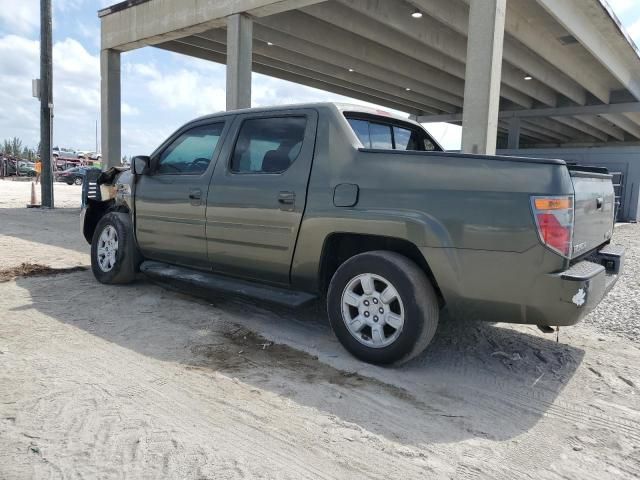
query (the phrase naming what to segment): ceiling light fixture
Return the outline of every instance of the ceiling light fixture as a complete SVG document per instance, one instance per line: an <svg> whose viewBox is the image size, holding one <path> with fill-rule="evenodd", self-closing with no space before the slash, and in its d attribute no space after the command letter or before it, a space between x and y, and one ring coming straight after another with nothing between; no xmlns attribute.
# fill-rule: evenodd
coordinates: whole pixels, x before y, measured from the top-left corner
<svg viewBox="0 0 640 480"><path fill-rule="evenodd" d="M404 89L407 91L411 91L411 88L408 87Z"/></svg>
<svg viewBox="0 0 640 480"><path fill-rule="evenodd" d="M527 81L529 81L533 79L533 77L532 76L527 74L527 75L524 76L524 80Z"/></svg>
<svg viewBox="0 0 640 480"><path fill-rule="evenodd" d="M271 43L273 42L267 41L267 45L269 46L273 46L275 44Z"/></svg>
<svg viewBox="0 0 640 480"><path fill-rule="evenodd" d="M354 69L352 68L348 68L349 73L350 72L354 72Z"/></svg>
<svg viewBox="0 0 640 480"><path fill-rule="evenodd" d="M419 9L415 9L411 14L412 17L417 19L422 18L423 14L422 13Z"/></svg>

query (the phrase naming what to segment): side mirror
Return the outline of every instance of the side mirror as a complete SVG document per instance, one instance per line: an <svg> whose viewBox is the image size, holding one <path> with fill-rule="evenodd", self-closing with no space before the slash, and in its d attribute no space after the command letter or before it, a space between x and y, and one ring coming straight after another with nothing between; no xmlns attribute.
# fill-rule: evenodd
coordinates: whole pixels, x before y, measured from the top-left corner
<svg viewBox="0 0 640 480"><path fill-rule="evenodd" d="M142 175L147 174L149 170L150 160L150 156L135 156L131 161L131 165L132 171L134 175Z"/></svg>

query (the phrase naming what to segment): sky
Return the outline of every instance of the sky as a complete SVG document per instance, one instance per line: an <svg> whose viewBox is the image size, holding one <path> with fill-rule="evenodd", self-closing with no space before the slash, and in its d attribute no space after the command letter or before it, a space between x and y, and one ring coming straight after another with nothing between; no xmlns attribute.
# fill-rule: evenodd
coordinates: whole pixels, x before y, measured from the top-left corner
<svg viewBox="0 0 640 480"><path fill-rule="evenodd" d="M148 154L179 126L198 116L225 109L225 66L148 47L122 55L122 150L124 155ZM54 122L54 146L94 151L96 147L96 123L99 119L100 85L99 56L100 34L97 10L118 0L53 0ZM0 140L16 136L29 146L36 146L39 138L39 102L32 97L31 79L39 77L39 0L0 0ZM254 73L252 80L252 104L256 106L318 101L353 101L348 98ZM608 0L635 42L640 46L640 0ZM460 127L447 124L433 124L426 126L446 149L458 149L460 144Z"/></svg>

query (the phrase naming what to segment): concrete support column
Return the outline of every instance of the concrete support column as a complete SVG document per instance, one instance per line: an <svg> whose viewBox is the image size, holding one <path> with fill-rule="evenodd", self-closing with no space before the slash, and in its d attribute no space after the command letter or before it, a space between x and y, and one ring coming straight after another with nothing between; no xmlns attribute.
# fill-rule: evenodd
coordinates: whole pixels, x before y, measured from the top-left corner
<svg viewBox="0 0 640 480"><path fill-rule="evenodd" d="M120 52L109 49L101 50L101 148L103 168L105 170L113 166L119 166L121 161L121 65Z"/></svg>
<svg viewBox="0 0 640 480"><path fill-rule="evenodd" d="M462 149L464 153L495 154L498 122L503 44L506 7L506 0L472 0L470 6L463 114Z"/></svg>
<svg viewBox="0 0 640 480"><path fill-rule="evenodd" d="M251 88L252 56L253 20L245 14L235 14L227 17L227 61L226 104L227 110L231 110L251 107Z"/></svg>
<svg viewBox="0 0 640 480"><path fill-rule="evenodd" d="M521 122L519 117L513 117L509 119L508 132L508 149L519 149L520 138L521 128Z"/></svg>

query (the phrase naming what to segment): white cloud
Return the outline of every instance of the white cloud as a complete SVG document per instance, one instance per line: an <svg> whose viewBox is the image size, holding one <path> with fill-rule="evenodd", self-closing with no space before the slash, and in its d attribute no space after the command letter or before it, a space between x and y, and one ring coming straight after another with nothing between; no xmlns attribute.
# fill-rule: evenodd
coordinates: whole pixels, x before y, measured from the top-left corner
<svg viewBox="0 0 640 480"><path fill-rule="evenodd" d="M631 37L638 46L640 46L640 19L638 19L635 23L631 24L627 29L627 31Z"/></svg>
<svg viewBox="0 0 640 480"><path fill-rule="evenodd" d="M123 102L121 106L121 112L123 116L135 116L140 114L140 110L137 108L132 106L125 102Z"/></svg>
<svg viewBox="0 0 640 480"><path fill-rule="evenodd" d="M54 123L54 144L57 136L59 144L84 148L86 143L94 144L95 127L94 123L99 111L100 97L100 83L99 60L96 55L91 55L80 43L73 39L68 38L54 44L53 49L54 112L56 119Z"/></svg>
<svg viewBox="0 0 640 480"><path fill-rule="evenodd" d="M620 15L627 11L632 7L637 6L637 0L607 0L609 4L613 9L616 13L616 15Z"/></svg>
<svg viewBox="0 0 640 480"><path fill-rule="evenodd" d="M0 88L0 138L19 136L29 145L37 144L39 113L38 103L32 96L31 79L38 77L39 43L14 35L8 35L0 38L0 75L2 88Z"/></svg>
<svg viewBox="0 0 640 480"><path fill-rule="evenodd" d="M95 119L99 108L99 62L97 57L90 54L80 43L72 39L66 39L53 45L54 69L53 73L54 89L53 95L54 107L54 143L64 145L83 147L85 143L93 144L94 140ZM0 75L2 75L2 89L0 89L0 103L2 107L0 117L0 138L17 135L30 145L37 145L39 135L39 102L31 96L31 79L39 77L39 42L14 35L0 36Z"/></svg>
<svg viewBox="0 0 640 480"><path fill-rule="evenodd" d="M40 23L40 2L37 0L2 0L2 4L0 10L0 31L7 32L24 34L37 33ZM55 0L52 2L53 10L53 21L55 26L57 20L58 14L73 14L78 11L86 5L90 5L94 12L97 25L97 10L117 2L114 0L100 0L96 6L95 0ZM96 33L99 39L99 32Z"/></svg>
<svg viewBox="0 0 640 480"><path fill-rule="evenodd" d="M225 109L226 96L224 86L220 78L206 77L196 72L184 69L175 72L164 74L148 82L149 92L153 95L166 107L170 109L190 109L196 116Z"/></svg>
<svg viewBox="0 0 640 480"><path fill-rule="evenodd" d="M124 67L125 69L125 74L141 77L147 79L157 79L161 78L161 73L154 64L148 63L125 63Z"/></svg>
<svg viewBox="0 0 640 480"><path fill-rule="evenodd" d="M6 32L23 33L29 33L38 27L40 22L39 9L39 2L36 0L2 0L2 4L0 8L0 29Z"/></svg>

